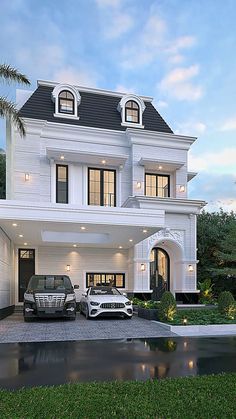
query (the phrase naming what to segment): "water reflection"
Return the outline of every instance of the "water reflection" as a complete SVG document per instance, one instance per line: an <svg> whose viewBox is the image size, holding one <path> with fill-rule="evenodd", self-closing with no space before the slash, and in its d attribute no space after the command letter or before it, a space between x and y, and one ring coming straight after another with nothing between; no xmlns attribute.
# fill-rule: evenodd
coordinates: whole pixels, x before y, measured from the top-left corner
<svg viewBox="0 0 236 419"><path fill-rule="evenodd" d="M7 344L0 345L0 387L11 388L18 388L26 386L61 384L65 382L119 380L139 380L158 379L170 377L226 372L236 372L236 359L235 355L236 345L236 337L192 338L174 338L133 339L89 341L71 342L58 342Z"/></svg>

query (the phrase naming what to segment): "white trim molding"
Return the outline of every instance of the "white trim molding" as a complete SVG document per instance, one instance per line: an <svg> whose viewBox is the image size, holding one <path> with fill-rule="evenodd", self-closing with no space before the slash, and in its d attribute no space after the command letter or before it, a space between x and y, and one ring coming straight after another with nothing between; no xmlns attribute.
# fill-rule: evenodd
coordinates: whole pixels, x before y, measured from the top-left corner
<svg viewBox="0 0 236 419"><path fill-rule="evenodd" d="M144 126L142 124L142 115L146 107L144 102L141 98L137 96L132 94L128 94L128 95L123 96L118 105L117 109L121 114L121 121L122 119L121 125L124 126L129 127L133 127L144 128ZM137 123L127 122L125 119L125 111L126 103L129 101L133 101L137 103L139 107L139 123Z"/></svg>
<svg viewBox="0 0 236 419"><path fill-rule="evenodd" d="M78 112L78 105L79 107L81 101L81 97L79 92L75 87L68 84L59 84L54 87L54 88L52 92L52 99L54 103L55 101L55 110L54 117L58 117L72 119L79 119ZM69 115L59 112L59 100L58 102L59 94L64 90L68 91L73 95L74 99L74 114Z"/></svg>

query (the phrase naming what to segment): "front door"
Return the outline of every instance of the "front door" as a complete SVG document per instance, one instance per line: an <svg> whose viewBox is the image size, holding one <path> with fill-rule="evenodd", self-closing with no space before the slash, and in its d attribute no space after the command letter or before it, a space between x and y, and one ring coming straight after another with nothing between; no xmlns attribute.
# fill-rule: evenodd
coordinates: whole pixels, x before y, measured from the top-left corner
<svg viewBox="0 0 236 419"><path fill-rule="evenodd" d="M169 264L169 257L166 251L158 247L153 249L151 253L150 272L150 287L153 291L152 295L152 299L156 301L159 300L165 291L169 291L169 274L170 276L169 269L170 271Z"/></svg>
<svg viewBox="0 0 236 419"><path fill-rule="evenodd" d="M31 276L35 274L35 249L19 249L18 254L18 290L19 302L23 302L24 298L24 294L27 288Z"/></svg>

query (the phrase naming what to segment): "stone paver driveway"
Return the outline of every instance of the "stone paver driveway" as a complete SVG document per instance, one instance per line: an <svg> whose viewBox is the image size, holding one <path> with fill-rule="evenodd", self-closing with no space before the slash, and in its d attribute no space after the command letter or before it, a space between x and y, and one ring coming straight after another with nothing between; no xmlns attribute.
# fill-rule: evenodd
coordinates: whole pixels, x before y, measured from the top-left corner
<svg viewBox="0 0 236 419"><path fill-rule="evenodd" d="M115 319L111 318L90 320L86 320L83 315L77 314L77 321L71 321L56 319L39 320L28 323L24 323L22 314L16 313L0 321L0 343L27 342L52 341L85 340L110 339L135 338L162 337L176 336L175 334L166 330L154 322L140 318L135 315L131 320Z"/></svg>

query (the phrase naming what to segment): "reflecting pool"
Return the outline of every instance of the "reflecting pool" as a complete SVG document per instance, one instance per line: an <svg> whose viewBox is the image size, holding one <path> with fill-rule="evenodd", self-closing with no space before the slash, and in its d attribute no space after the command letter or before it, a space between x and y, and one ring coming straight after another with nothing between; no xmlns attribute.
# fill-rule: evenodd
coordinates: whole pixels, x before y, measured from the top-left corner
<svg viewBox="0 0 236 419"><path fill-rule="evenodd" d="M45 385L56 385L71 382L126 380L138 380L159 379L169 377L189 376L225 372L236 372L236 336L230 337L200 337L183 338L179 337L163 338L84 341L25 343L0 344L0 388L16 389L22 387Z"/></svg>

